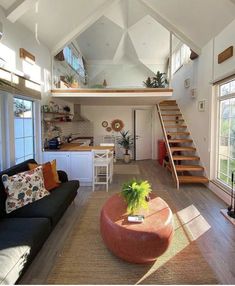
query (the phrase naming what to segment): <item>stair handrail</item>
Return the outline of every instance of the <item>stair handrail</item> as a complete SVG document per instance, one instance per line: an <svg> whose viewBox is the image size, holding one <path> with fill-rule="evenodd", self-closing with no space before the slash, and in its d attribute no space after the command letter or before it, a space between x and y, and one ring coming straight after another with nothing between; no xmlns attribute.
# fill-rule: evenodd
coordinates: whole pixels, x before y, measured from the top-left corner
<svg viewBox="0 0 235 286"><path fill-rule="evenodd" d="M158 103L157 105L157 109L161 125L163 132L164 137L167 151L168 153L169 159L170 165L171 163L172 172L171 172L176 185L177 189L179 189L179 181L177 173L174 162L170 147L169 142L167 136L167 135L163 121L163 119L161 113L160 105Z"/></svg>

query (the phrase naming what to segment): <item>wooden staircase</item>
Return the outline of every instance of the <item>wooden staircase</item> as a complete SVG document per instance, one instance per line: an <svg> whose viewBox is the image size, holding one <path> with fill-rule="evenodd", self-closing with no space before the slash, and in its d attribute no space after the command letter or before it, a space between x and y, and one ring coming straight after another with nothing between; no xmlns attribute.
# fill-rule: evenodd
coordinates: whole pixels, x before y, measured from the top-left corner
<svg viewBox="0 0 235 286"><path fill-rule="evenodd" d="M157 104L158 113L164 136L168 155L169 159L169 163L168 167L172 173L177 189L179 189L179 184L192 183L207 183L210 181L203 175L204 169L200 164L200 158L196 155L196 147L192 145L193 141L190 137L190 133L187 129L187 125L186 125L177 103L175 100L166 100Z"/></svg>

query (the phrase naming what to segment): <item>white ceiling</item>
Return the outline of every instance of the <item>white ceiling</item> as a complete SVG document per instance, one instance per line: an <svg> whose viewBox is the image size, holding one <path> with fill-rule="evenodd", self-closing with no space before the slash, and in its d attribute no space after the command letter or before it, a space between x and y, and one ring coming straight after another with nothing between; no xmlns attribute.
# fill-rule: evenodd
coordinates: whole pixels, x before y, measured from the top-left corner
<svg viewBox="0 0 235 286"><path fill-rule="evenodd" d="M111 59L113 57L114 61L118 61L124 56L136 58L141 62L146 62L153 61L158 62L163 60L167 55L167 41L168 33L166 29L171 31L192 48L198 51L214 36L218 33L235 18L235 0L94 0L90 1L86 0L0 0L0 5L5 11L7 15L18 6L22 10L16 14L18 15L17 21L23 24L34 33L36 26L39 40L46 44L51 51L55 53L71 40L82 38L85 42L81 44L83 51L90 40L91 48L87 49L86 52L87 57L93 60ZM96 47L91 47L95 42Z"/></svg>

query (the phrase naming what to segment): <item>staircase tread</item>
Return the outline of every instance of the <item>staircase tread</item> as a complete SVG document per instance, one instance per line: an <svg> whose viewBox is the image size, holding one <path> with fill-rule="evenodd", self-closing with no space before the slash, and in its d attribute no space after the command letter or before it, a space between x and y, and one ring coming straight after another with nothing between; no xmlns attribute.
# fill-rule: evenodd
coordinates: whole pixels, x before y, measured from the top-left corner
<svg viewBox="0 0 235 286"><path fill-rule="evenodd" d="M170 116L182 116L182 114L160 114L163 116L167 116L165 117Z"/></svg>
<svg viewBox="0 0 235 286"><path fill-rule="evenodd" d="M196 148L195 147L191 147L185 146L186 147L182 146L178 146L180 147L170 147L171 151L196 151Z"/></svg>
<svg viewBox="0 0 235 286"><path fill-rule="evenodd" d="M200 157L196 156L192 156L178 155L173 155L172 158L173 156L173 160L188 160L192 161L190 160L195 161L193 160L197 161L195 160L200 160Z"/></svg>
<svg viewBox="0 0 235 286"><path fill-rule="evenodd" d="M161 111L168 111L166 112L171 111L180 111L180 109L161 109Z"/></svg>
<svg viewBox="0 0 235 286"><path fill-rule="evenodd" d="M174 123L179 122L184 122L184 119L178 119L172 120L173 119L169 120L163 120L163 122L170 122Z"/></svg>
<svg viewBox="0 0 235 286"><path fill-rule="evenodd" d="M191 139L169 139L168 142L171 143L190 143L194 141Z"/></svg>
<svg viewBox="0 0 235 286"><path fill-rule="evenodd" d="M166 125L165 128L187 128L187 126L185 125Z"/></svg>
<svg viewBox="0 0 235 286"><path fill-rule="evenodd" d="M179 182L182 183L207 183L209 182L208 178L207 178L204 176L194 176L191 175L187 176L178 176Z"/></svg>
<svg viewBox="0 0 235 286"><path fill-rule="evenodd" d="M185 132L181 131L183 132L167 132L167 135L190 135L190 132Z"/></svg>
<svg viewBox="0 0 235 286"><path fill-rule="evenodd" d="M204 167L203 167L199 165L175 165L176 170L179 171L200 171L204 170Z"/></svg>

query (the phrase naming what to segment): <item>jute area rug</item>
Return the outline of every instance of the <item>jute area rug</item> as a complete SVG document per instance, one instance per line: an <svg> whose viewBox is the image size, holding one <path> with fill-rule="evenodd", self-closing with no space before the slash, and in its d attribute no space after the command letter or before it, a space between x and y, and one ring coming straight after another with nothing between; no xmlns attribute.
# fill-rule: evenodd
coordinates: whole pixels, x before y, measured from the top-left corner
<svg viewBox="0 0 235 286"><path fill-rule="evenodd" d="M123 175L121 174L139 175L140 173L140 171L138 165L128 164L114 164L114 174L120 174Z"/></svg>
<svg viewBox="0 0 235 286"><path fill-rule="evenodd" d="M58 256L55 264L47 279L47 284L216 284L218 283L213 272L203 257L195 242L190 240L189 236L185 231L176 214L174 214L175 230L175 234L170 247L156 262L148 265L131 264L120 259L115 256L107 249L102 240L99 229L99 219L100 211L107 198L114 193L109 192L97 191L92 194L80 218L76 223L71 233L66 242L62 252ZM170 202L164 198L171 207L173 212L175 212Z"/></svg>

